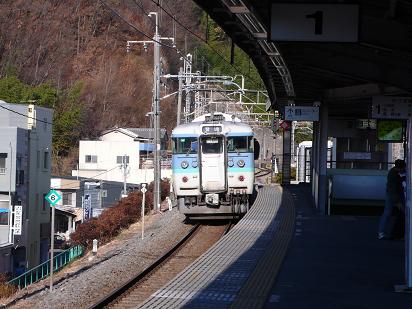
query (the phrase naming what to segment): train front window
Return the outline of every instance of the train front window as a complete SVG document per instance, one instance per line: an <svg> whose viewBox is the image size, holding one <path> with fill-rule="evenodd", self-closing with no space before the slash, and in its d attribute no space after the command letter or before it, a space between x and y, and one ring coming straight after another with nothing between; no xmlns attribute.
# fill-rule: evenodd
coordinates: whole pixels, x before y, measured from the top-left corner
<svg viewBox="0 0 412 309"><path fill-rule="evenodd" d="M183 138L173 138L173 153L178 154L193 154L197 153L198 147L198 142L196 137L185 137Z"/></svg>
<svg viewBox="0 0 412 309"><path fill-rule="evenodd" d="M222 153L223 151L223 138L221 137L212 137L214 138L207 137L209 138L204 138L202 141L202 153L207 154L215 154Z"/></svg>
<svg viewBox="0 0 412 309"><path fill-rule="evenodd" d="M235 152L240 153L253 152L253 146L252 137L250 136L232 136L227 138L228 150L228 152Z"/></svg>

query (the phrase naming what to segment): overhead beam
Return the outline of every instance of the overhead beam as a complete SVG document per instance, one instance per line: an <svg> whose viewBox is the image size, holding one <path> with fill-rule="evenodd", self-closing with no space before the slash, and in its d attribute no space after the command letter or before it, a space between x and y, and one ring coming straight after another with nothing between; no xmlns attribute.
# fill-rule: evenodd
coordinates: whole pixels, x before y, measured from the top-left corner
<svg viewBox="0 0 412 309"><path fill-rule="evenodd" d="M359 41L380 47L399 51L403 50L404 52L408 51L412 51L412 34L409 26L403 25L396 20L376 18L363 14L360 20L360 39Z"/></svg>
<svg viewBox="0 0 412 309"><path fill-rule="evenodd" d="M362 79L378 83L382 83L398 87L408 92L412 92L411 73L411 65L392 58L390 63L385 63L384 58L371 54L367 56L363 54L358 50L342 52L341 53L321 47L299 46L298 53L291 50L298 48L290 46L284 54L288 54L287 61L296 65L311 66L332 72L336 72L340 74L351 76L355 79Z"/></svg>
<svg viewBox="0 0 412 309"><path fill-rule="evenodd" d="M369 97L377 95L387 95L391 94L402 93L401 89L394 87L383 87L377 84L364 84L360 85L330 89L324 91L324 98L332 100L337 99L352 99L356 98Z"/></svg>
<svg viewBox="0 0 412 309"><path fill-rule="evenodd" d="M250 13L250 10L245 6L229 6L229 9L231 13L236 14L245 14Z"/></svg>

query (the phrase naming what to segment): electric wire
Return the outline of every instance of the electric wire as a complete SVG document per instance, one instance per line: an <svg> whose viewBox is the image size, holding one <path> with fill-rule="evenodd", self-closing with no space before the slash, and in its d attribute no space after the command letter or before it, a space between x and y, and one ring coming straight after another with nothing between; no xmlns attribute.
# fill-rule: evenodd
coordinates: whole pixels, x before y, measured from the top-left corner
<svg viewBox="0 0 412 309"><path fill-rule="evenodd" d="M186 57L186 56L182 54L180 50L175 47L161 42L161 40L159 41L156 40L152 37L151 37L147 34L135 26L126 19L119 13L103 0L99 0L105 7L111 11L113 15L117 16L119 18L130 27L143 36L158 44L176 51L179 54L188 62L191 63Z"/></svg>
<svg viewBox="0 0 412 309"><path fill-rule="evenodd" d="M47 124L53 125L53 123L43 120L27 115L14 110L6 107L1 104L0 103L0 108L4 109L11 112L27 118L31 119Z"/></svg>
<svg viewBox="0 0 412 309"><path fill-rule="evenodd" d="M186 26L183 24L170 13L161 5L157 2L153 0L149 0L152 2L156 5L163 11L178 24L188 32L209 46L213 52L217 55L224 61L231 66L239 73L249 78L253 81L258 84L262 84L248 74L244 74L238 67L232 64L218 51L212 46L203 38L191 30Z"/></svg>
<svg viewBox="0 0 412 309"><path fill-rule="evenodd" d="M93 178L109 172L115 169L119 168L119 166L115 166L115 167L105 171L89 177L81 177L85 179L80 179L84 181L89 180L97 180ZM79 180L75 180L77 181L68 182L70 183L65 184L63 189L76 189L76 187L68 187L68 186L77 184L78 181L81 181ZM59 177L54 177L57 178ZM106 181L108 180L103 180ZM79 175L78 177L80 177Z"/></svg>

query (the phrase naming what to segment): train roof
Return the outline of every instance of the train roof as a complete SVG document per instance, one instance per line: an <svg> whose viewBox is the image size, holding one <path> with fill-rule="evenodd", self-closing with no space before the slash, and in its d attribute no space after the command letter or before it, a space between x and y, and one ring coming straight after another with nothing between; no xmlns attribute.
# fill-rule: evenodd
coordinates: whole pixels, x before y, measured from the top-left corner
<svg viewBox="0 0 412 309"><path fill-rule="evenodd" d="M228 135L234 134L247 135L253 135L253 131L251 127L247 124L241 122L240 119L231 115L227 114L219 113L220 121L211 121L209 117L214 115L209 114L203 115L197 118L190 123L182 124L176 127L172 132L172 137L181 136L198 136L202 134L201 127L207 125L223 125L223 134Z"/></svg>

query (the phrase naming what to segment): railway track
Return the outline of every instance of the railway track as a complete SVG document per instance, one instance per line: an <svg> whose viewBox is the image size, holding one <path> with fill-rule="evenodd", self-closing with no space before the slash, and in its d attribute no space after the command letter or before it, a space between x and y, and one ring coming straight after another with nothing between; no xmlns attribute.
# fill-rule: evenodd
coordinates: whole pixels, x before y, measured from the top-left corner
<svg viewBox="0 0 412 309"><path fill-rule="evenodd" d="M142 272L98 301L89 308L135 308L152 294L172 279L212 246L218 240L229 231L233 223L223 225L195 225L186 236L181 239L175 246Z"/></svg>
<svg viewBox="0 0 412 309"><path fill-rule="evenodd" d="M261 177L269 175L272 172L271 169L266 169L268 168L262 169L264 168L259 168L257 172L255 172L255 177Z"/></svg>

